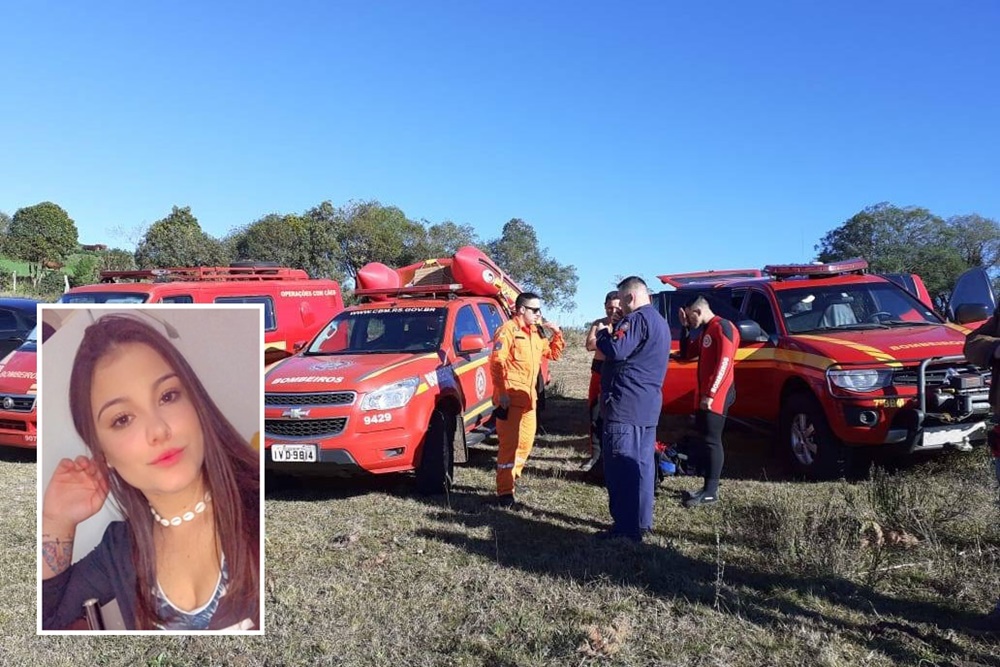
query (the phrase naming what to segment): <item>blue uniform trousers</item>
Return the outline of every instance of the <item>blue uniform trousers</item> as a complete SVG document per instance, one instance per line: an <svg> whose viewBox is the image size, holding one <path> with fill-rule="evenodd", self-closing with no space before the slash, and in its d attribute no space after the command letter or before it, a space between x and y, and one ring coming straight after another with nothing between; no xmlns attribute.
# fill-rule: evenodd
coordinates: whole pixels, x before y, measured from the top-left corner
<svg viewBox="0 0 1000 667"><path fill-rule="evenodd" d="M641 540L642 531L652 529L655 479L655 456L656 426L637 426L611 421L605 422L602 447L605 469L605 481L609 497L609 508L613 523L612 532L636 540Z"/></svg>

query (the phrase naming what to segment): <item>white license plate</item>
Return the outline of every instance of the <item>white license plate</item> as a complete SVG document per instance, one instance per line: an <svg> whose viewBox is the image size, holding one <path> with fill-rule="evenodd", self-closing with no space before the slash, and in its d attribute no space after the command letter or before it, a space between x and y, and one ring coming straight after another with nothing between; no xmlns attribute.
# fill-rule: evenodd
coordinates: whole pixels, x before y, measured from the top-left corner
<svg viewBox="0 0 1000 667"><path fill-rule="evenodd" d="M940 448L947 444L956 445L961 445L965 439L981 439L985 437L986 421L969 424L934 426L925 428L923 434L923 448Z"/></svg>
<svg viewBox="0 0 1000 667"><path fill-rule="evenodd" d="M271 457L273 462L315 462L318 460L317 455L317 446L313 444L273 444L271 447Z"/></svg>

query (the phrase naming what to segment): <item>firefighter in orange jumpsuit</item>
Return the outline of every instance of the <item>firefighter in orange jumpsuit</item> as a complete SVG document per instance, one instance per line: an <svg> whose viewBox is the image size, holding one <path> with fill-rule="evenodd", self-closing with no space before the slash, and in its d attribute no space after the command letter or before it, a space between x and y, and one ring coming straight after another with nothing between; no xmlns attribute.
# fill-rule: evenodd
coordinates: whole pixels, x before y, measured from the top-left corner
<svg viewBox="0 0 1000 667"><path fill-rule="evenodd" d="M593 322L588 332L585 345L588 351L594 352L591 368L591 377L588 389L588 414L590 425L590 458L581 468L586 472L596 470L603 476L603 464L601 460L601 436L603 425L600 410L600 398L601 390L600 386L601 371L604 361L604 354L597 348L597 332L602 325L609 325L614 326L622 318L622 312L618 290L611 290L606 296L604 305L606 316Z"/></svg>
<svg viewBox="0 0 1000 667"><path fill-rule="evenodd" d="M557 360L566 344L558 326L548 320L544 326L551 332L550 336L541 330L541 313L540 298L535 293L523 292L516 298L514 316L496 330L490 361L494 389L493 400L499 446L497 458L496 481L499 504L509 505L515 502L514 494L516 481L520 476L533 445L536 431L537 380L543 358Z"/></svg>

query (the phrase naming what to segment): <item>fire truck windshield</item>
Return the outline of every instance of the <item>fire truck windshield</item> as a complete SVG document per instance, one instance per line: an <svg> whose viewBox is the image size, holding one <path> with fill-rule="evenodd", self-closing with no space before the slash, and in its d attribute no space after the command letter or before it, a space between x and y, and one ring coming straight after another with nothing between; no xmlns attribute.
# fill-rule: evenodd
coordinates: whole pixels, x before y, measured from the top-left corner
<svg viewBox="0 0 1000 667"><path fill-rule="evenodd" d="M942 324L943 320L929 308L897 285L889 282L866 282L862 283L821 286L809 286L778 291L776 295L789 334L836 329L859 329Z"/></svg>
<svg viewBox="0 0 1000 667"><path fill-rule="evenodd" d="M58 300L59 303L124 304L133 304L146 302L148 298L148 294L133 292L112 292L93 292L65 293Z"/></svg>
<svg viewBox="0 0 1000 667"><path fill-rule="evenodd" d="M313 341L305 354L311 355L342 354L420 353L438 350L441 344L447 310L443 308L388 307L344 311L331 321Z"/></svg>

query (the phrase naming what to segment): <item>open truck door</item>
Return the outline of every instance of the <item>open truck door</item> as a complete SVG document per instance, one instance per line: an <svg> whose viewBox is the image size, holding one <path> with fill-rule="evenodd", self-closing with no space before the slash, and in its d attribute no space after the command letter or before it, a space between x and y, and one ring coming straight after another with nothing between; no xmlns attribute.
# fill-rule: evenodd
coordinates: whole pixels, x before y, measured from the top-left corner
<svg viewBox="0 0 1000 667"><path fill-rule="evenodd" d="M980 267L974 267L964 272L957 281L950 298L946 315L948 320L969 328L974 328L993 315L996 309L996 299L992 289L991 281L986 271Z"/></svg>

